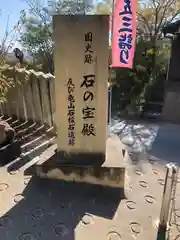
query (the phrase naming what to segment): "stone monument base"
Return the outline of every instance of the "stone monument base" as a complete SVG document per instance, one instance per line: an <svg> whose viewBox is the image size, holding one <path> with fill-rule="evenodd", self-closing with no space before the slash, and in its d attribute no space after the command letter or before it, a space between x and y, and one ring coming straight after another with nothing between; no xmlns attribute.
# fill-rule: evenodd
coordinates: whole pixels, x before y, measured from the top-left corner
<svg viewBox="0 0 180 240"><path fill-rule="evenodd" d="M96 161L100 163L103 157L99 155L100 161L98 161L98 153L96 156L93 154L88 154L88 160L86 155L81 155L79 160L77 159L78 155L69 157L68 159L64 159L62 153L58 154L56 144L48 148L40 157L39 161L33 166L25 172L25 175L35 175L44 178L59 179L59 180L79 182L105 186L110 187L124 188L125 176L125 167L124 158L127 157L127 153L125 150L123 145L120 140L117 136L111 136L107 141L105 160L103 164L97 164L96 165ZM82 163L84 159L84 164Z"/></svg>

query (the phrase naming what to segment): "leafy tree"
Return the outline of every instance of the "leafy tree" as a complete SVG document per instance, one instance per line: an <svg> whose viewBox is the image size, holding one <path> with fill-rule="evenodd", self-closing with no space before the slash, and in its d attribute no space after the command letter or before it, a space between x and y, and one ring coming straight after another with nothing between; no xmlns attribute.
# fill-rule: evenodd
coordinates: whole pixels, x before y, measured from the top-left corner
<svg viewBox="0 0 180 240"><path fill-rule="evenodd" d="M119 103L119 108L124 108L129 105L138 104L144 101L151 99L154 89L158 88L156 86L162 85L158 89L162 89L163 81L157 81L163 77L166 71L169 54L169 44L166 48L167 44L162 41L162 29L167 22L167 21L171 21L177 17L179 13L179 0L177 0L175 5L175 0L147 0L145 4L140 0L138 6L137 21L137 43L134 63L134 67L132 70L126 69L114 69L116 75L116 79L113 79L114 87L114 93L113 100ZM108 14L112 12L112 0L104 0L93 5L91 0L84 1L81 2L77 0L65 1L61 0L57 1L53 0L49 1L49 5L45 7L42 5L40 0L24 0L29 4L30 10L28 14L23 11L21 13L21 21L24 26L21 37L21 42L27 49L34 58L34 65L41 64L41 71L54 73L53 60L52 20L52 13L69 14L82 14L89 13Z"/></svg>
<svg viewBox="0 0 180 240"><path fill-rule="evenodd" d="M50 0L48 6L49 4L49 9L50 9L52 13L61 14L69 15L82 14L87 14L92 12L93 8L93 1L91 0L85 0L81 1L77 0L68 0L70 1L60 0L56 1L54 0Z"/></svg>
<svg viewBox="0 0 180 240"><path fill-rule="evenodd" d="M166 24L171 22L177 18L179 16L180 12L180 1L178 0L148 0L146 1L140 0L138 6L137 18L138 20L137 30L139 35L151 43L152 53L151 61L152 67L151 65L152 71L152 77L155 78L156 76L156 69L155 71L156 62L159 53L158 52L157 41L163 38L164 37L162 33L162 31Z"/></svg>
<svg viewBox="0 0 180 240"><path fill-rule="evenodd" d="M146 103L150 101L158 101L158 102L163 100L164 82L166 77L166 73L168 66L170 46L168 42L166 43L162 42L157 45L157 59L155 68L156 74L156 78L152 78L151 71L152 51L150 42L147 42L142 39L137 41L134 62L134 69L127 69L119 68L115 69L116 77L114 86L113 91L113 105L116 110L119 109L119 110L126 109L130 107L141 105ZM147 51L144 50L147 49Z"/></svg>
<svg viewBox="0 0 180 240"><path fill-rule="evenodd" d="M144 36L147 40L151 40L152 41L162 39L162 30L165 26L166 24L171 22L177 18L180 13L180 1L178 0L145 0L147 1L140 0L138 6L137 16L138 22L138 33Z"/></svg>
<svg viewBox="0 0 180 240"><path fill-rule="evenodd" d="M148 0L146 1L140 0L138 4L137 19L137 40L135 57L134 62L134 67L132 70L126 69L115 69L116 75L116 87L114 87L114 101L118 102L119 108L123 108L129 105L133 104L137 104L152 99L152 97L157 98L162 100L163 88L164 81L167 68L168 61L170 56L170 44L169 44L163 40L162 30L165 25L169 22L171 22L179 16L180 10L180 0ZM112 11L112 0L102 0L96 7L97 11L103 14L110 14ZM161 96L155 96L153 91L157 89L161 89Z"/></svg>
<svg viewBox="0 0 180 240"><path fill-rule="evenodd" d="M21 42L23 46L27 49L30 54L34 59L34 66L37 70L37 66L39 66L43 72L49 72L54 73L53 52L52 26L52 14L74 14L90 12L92 8L92 4L91 0L81 1L76 0L68 1L61 1L63 0L55 1L56 0L49 1L49 5L45 7L40 0L25 0L28 4L30 9L28 14L23 10L21 13L21 21L24 27L21 36Z"/></svg>
<svg viewBox="0 0 180 240"><path fill-rule="evenodd" d="M41 66L41 70L45 72L49 72L53 73L54 69L53 62L53 51L52 28L52 23L51 16L48 9L44 7L40 4L40 1L27 0L26 2L28 3L30 8L29 11L29 16L23 9L21 12L21 22L23 26L23 30L21 33L20 43L27 49L29 53L33 58L34 59L33 64L36 69L38 69L37 65L38 66Z"/></svg>

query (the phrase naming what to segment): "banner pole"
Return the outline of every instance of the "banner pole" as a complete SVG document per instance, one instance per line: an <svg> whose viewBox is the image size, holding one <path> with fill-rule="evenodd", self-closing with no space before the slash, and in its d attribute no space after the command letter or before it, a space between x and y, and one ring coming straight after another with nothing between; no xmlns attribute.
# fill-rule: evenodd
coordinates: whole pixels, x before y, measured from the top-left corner
<svg viewBox="0 0 180 240"><path fill-rule="evenodd" d="M110 129L111 129L112 118L111 120L112 116L112 105L111 107L112 101L112 85L111 80L112 75L113 71L112 67L110 67L110 75L111 77L108 79L110 79L110 83L108 87L109 103L109 137L111 133ZM110 41L111 51L111 60L112 58L112 48L113 32L113 17L115 5L115 1L117 0L113 0L112 6L111 21L111 39L110 37L111 41L110 39L111 43Z"/></svg>

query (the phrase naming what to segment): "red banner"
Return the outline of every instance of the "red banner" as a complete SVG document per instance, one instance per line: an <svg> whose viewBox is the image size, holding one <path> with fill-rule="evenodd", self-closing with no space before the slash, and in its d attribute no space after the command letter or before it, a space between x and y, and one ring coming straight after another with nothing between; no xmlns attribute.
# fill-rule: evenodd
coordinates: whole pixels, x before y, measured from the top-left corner
<svg viewBox="0 0 180 240"><path fill-rule="evenodd" d="M136 39L136 12L137 0L116 0L115 3L113 15L112 39L112 63L111 67L116 67L131 68L133 67L133 63L135 51Z"/></svg>

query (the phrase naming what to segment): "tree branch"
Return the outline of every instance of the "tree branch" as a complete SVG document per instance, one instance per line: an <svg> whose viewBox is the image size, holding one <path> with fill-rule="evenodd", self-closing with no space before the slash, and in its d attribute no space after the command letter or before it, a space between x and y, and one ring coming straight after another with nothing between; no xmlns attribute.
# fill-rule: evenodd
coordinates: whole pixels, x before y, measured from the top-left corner
<svg viewBox="0 0 180 240"><path fill-rule="evenodd" d="M170 0L172 1L167 1L166 5L164 6L163 7L164 10L163 10L161 18L157 28L156 35L157 35L160 30L161 27L162 29L163 25L164 25L168 22L166 21L164 22L167 22L162 25L163 22L165 18L166 13L168 9L174 2L174 0ZM173 19L170 20L170 21L171 22ZM177 13L176 17L178 15ZM162 6L161 7L162 9Z"/></svg>
<svg viewBox="0 0 180 240"><path fill-rule="evenodd" d="M141 13L137 12L137 15L141 18L142 18L144 23L147 27L151 38L152 36L152 32L149 24L148 21Z"/></svg>

